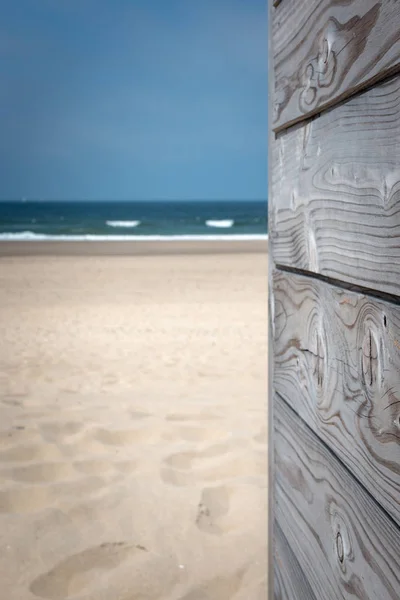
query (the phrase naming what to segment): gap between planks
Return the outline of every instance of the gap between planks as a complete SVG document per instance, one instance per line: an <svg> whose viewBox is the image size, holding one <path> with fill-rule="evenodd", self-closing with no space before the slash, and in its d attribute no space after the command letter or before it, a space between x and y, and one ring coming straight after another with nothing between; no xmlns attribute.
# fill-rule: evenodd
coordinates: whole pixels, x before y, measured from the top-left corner
<svg viewBox="0 0 400 600"><path fill-rule="evenodd" d="M355 87L350 93L345 92L333 100L322 107L318 107L315 111L308 113L302 117L299 117L288 122L284 125L273 128L273 132L276 137L286 133L289 130L295 127L304 125L308 122L312 121L329 112L334 110L340 106L347 104L351 100L381 85L394 78L400 74L400 66L398 65L385 71L383 75L377 75L369 81L367 85L360 85Z"/></svg>
<svg viewBox="0 0 400 600"><path fill-rule="evenodd" d="M400 37L395 25L400 13L398 8L392 4L371 0L349 0L345 3L334 0L287 0L287 4L271 10L270 19L277 25L274 29L274 57L277 68L274 72L276 87L280 100L277 104L279 110L273 128L275 132L283 131L311 116L325 111L400 72ZM278 33L284 40L288 29L294 31L284 47ZM305 27L306 32L300 42L295 37L302 32ZM322 79L315 82L313 75L315 70ZM316 91L313 99L306 97L310 90ZM312 40L313 44L304 56L304 49ZM304 13L306 20L299 23L298 18ZM326 57L325 41L330 40ZM324 69L320 72L319 66L323 58ZM338 57L345 48L347 56ZM391 45L384 41L390 37ZM311 21L312 16L317 22Z"/></svg>
<svg viewBox="0 0 400 600"><path fill-rule="evenodd" d="M346 472L360 487L376 505L387 517L396 529L399 530L399 525L387 510L382 505L370 492L365 486L346 465L342 460L332 449L323 438L320 437L309 425L292 407L279 392L275 391L275 395L279 398L280 401L284 403L285 407L289 409L292 414L303 423L311 435L318 439L318 440L326 450L340 465Z"/></svg>
<svg viewBox="0 0 400 600"><path fill-rule="evenodd" d="M353 292L368 296L399 306L400 304L400 296L381 291L371 288L350 283L314 272L276 263L275 266L276 270L302 276L321 281L334 287L344 289Z"/></svg>
<svg viewBox="0 0 400 600"><path fill-rule="evenodd" d="M272 131L275 141L292 129L305 126L313 121L318 119L325 114L333 111L342 106L347 104L356 97L360 96L394 79L400 75L400 66L391 69L380 78L375 78L359 89L355 88L349 95L341 96L337 98L329 104L324 107L316 109L314 112L308 113L304 116L292 121L285 125L277 128L272 128ZM279 0L281 3L283 0Z"/></svg>

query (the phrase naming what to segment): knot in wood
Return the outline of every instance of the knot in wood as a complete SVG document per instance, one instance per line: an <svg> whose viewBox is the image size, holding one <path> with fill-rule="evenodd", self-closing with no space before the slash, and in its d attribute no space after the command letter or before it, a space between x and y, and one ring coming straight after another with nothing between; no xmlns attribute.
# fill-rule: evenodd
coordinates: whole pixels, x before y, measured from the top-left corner
<svg viewBox="0 0 400 600"><path fill-rule="evenodd" d="M364 338L362 348L362 371L364 380L367 386L374 386L377 380L378 366L378 349L375 337L369 328Z"/></svg>
<svg viewBox="0 0 400 600"><path fill-rule="evenodd" d="M308 223L308 235L309 257L309 268L311 271L318 272L318 267L319 263L318 258L318 248L314 232L311 226Z"/></svg>
<svg viewBox="0 0 400 600"><path fill-rule="evenodd" d="M306 66L304 75L303 88L300 94L299 102L300 104L300 109L304 112L308 111L313 105L317 97L317 89L314 80L314 67L312 63L310 63Z"/></svg>
<svg viewBox="0 0 400 600"><path fill-rule="evenodd" d="M319 53L317 59L317 63L318 87L321 88L330 86L334 80L336 72L336 57L335 53L331 48L331 44L326 37L323 37ZM328 32L328 36L331 37L329 34Z"/></svg>
<svg viewBox="0 0 400 600"><path fill-rule="evenodd" d="M315 344L313 354L313 366L314 364L313 373L316 381L319 388L323 388L325 369L325 351L324 346L321 335L317 330L315 333Z"/></svg>
<svg viewBox="0 0 400 600"><path fill-rule="evenodd" d="M341 564L344 560L344 548L342 536L340 532L340 530L337 534L336 539L336 549L338 558Z"/></svg>

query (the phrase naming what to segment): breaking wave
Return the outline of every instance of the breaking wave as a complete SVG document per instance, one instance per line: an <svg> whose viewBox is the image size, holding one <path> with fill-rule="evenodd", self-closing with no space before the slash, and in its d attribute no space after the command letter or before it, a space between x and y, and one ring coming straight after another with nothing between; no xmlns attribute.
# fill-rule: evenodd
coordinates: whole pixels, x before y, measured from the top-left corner
<svg viewBox="0 0 400 600"><path fill-rule="evenodd" d="M137 220L127 221L118 221L108 220L110 221L106 221L106 224L111 227L115 227L132 228L137 227L140 223L141 222Z"/></svg>
<svg viewBox="0 0 400 600"><path fill-rule="evenodd" d="M206 220L205 224L209 227L222 228L229 228L233 226L234 224L234 220L230 219L225 219L223 220Z"/></svg>

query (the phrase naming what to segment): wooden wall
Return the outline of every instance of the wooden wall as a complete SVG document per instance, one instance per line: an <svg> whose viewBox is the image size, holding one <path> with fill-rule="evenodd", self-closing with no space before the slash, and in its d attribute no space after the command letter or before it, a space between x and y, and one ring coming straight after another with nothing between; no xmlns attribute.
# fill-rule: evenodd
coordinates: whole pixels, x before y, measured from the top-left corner
<svg viewBox="0 0 400 600"><path fill-rule="evenodd" d="M270 0L269 22L270 86L269 215L270 257L270 349L271 499L270 514L271 524L270 599L289 600L400 600L400 0Z"/></svg>

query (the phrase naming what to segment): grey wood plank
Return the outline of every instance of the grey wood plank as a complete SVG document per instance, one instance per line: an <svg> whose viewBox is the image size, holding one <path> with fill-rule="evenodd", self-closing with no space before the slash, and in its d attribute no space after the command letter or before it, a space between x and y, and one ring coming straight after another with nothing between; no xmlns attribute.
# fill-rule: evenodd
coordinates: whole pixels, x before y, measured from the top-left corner
<svg viewBox="0 0 400 600"><path fill-rule="evenodd" d="M275 573L274 577L275 591L274 600L316 600L315 596L309 583L285 537L278 523L275 522L274 533Z"/></svg>
<svg viewBox="0 0 400 600"><path fill-rule="evenodd" d="M400 531L389 517L351 475L330 451L293 412L283 401L276 397L275 404L276 497L275 513L277 521L316 597L321 600L398 600L400 591Z"/></svg>
<svg viewBox="0 0 400 600"><path fill-rule="evenodd" d="M273 276L274 298L274 388L346 465L353 474L400 525L400 307L360 294L347 291L310 277L275 271Z"/></svg>
<svg viewBox="0 0 400 600"><path fill-rule="evenodd" d="M271 186L269 220L269 230L275 263L310 271L347 282L400 296L400 77L396 77L305 124L298 125L277 137L271 155Z"/></svg>
<svg viewBox="0 0 400 600"><path fill-rule="evenodd" d="M276 90L274 109L274 129L278 131L299 120L321 111L367 86L399 70L400 62L400 3L395 0L285 0L276 9L274 16L273 37Z"/></svg>
<svg viewBox="0 0 400 600"><path fill-rule="evenodd" d="M273 260L268 241L268 396L267 400L268 462L268 507L267 532L268 545L267 568L268 572L267 577L268 584L267 591L267 600L274 600L275 595L274 566L273 530L274 520L274 516L273 512L274 502L273 494L274 488L273 480L274 464L273 435L273 376L274 354L272 345L273 337L273 326L271 304L273 301L272 286ZM274 135L272 127L272 105L274 98L274 82L273 63L272 40L272 14L274 9L271 1L268 6L268 57L268 129L267 133L268 137L268 157L271 157L274 151ZM270 177L272 161L268 159L268 196L272 197L272 178ZM268 213L272 207L268 204Z"/></svg>

